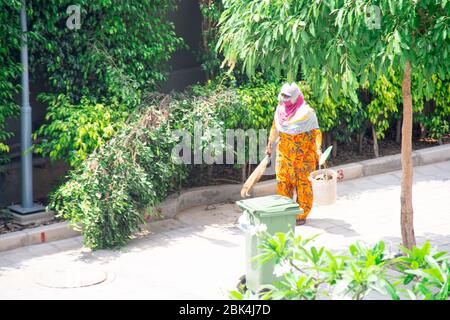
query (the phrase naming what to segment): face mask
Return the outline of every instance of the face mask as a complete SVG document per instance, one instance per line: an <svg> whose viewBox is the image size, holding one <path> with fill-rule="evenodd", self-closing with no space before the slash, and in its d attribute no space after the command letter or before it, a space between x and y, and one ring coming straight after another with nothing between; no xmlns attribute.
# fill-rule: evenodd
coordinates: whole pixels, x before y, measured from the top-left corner
<svg viewBox="0 0 450 320"><path fill-rule="evenodd" d="M294 103L295 101L296 100L291 97L283 97L281 94L281 92L278 96L278 101L280 102L287 103L291 102L289 103ZM294 102L291 101L294 100Z"/></svg>

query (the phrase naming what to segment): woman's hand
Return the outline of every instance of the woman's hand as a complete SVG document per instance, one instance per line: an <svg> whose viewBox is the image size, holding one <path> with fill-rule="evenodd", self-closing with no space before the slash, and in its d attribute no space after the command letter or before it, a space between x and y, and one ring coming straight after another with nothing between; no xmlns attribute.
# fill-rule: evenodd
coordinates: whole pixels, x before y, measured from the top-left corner
<svg viewBox="0 0 450 320"><path fill-rule="evenodd" d="M268 144L266 148L265 152L270 158L272 154L272 145L270 144Z"/></svg>

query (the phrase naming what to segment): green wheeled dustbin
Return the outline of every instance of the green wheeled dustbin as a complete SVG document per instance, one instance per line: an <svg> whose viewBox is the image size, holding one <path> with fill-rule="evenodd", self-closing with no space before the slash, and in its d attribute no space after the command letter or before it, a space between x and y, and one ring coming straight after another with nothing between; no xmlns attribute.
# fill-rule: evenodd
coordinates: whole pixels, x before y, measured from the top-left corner
<svg viewBox="0 0 450 320"><path fill-rule="evenodd" d="M246 251L246 273L245 277L246 287L255 293L260 291L261 286L272 283L278 279L274 274L274 260L259 264L253 258L261 254L263 249L258 248L261 242L255 231L262 227L269 233L273 235L278 232L285 233L295 229L296 221L296 216L303 213L303 209L299 208L298 204L288 197L277 195L260 197L237 201L236 204L243 210L243 214L240 219L240 228L245 231Z"/></svg>

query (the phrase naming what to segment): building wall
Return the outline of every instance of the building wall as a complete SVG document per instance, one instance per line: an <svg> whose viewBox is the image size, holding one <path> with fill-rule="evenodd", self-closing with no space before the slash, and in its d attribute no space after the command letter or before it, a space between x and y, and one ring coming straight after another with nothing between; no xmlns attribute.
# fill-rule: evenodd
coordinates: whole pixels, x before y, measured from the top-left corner
<svg viewBox="0 0 450 320"><path fill-rule="evenodd" d="M168 19L174 22L176 33L184 39L189 48L177 51L168 63L172 67L167 82L161 86L161 92L180 91L192 84L205 81L205 75L201 68L197 58L199 52L201 40L201 13L197 0L179 0L177 11L169 14ZM7 129L15 134L7 143L11 146L13 158L10 164L0 167L0 207L21 201L20 199L20 119L8 119L7 124ZM48 193L62 182L69 168L64 162L51 163L48 159L44 159L34 155L33 165L34 181L33 179L35 201L44 201ZM46 105L36 99L38 93L46 90L42 81L38 83L30 83L30 103L32 107L32 128L34 132L44 121ZM20 104L20 94L16 99Z"/></svg>

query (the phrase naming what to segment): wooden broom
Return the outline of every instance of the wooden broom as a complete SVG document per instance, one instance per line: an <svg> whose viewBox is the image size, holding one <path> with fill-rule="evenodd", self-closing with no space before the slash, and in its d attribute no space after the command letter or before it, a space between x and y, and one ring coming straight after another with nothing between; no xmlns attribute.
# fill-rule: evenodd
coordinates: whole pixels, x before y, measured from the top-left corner
<svg viewBox="0 0 450 320"><path fill-rule="evenodd" d="M246 181L243 186L241 190L241 196L244 197L249 197L250 195L249 193L254 186L260 179L261 177L264 173L270 161L270 158L267 154Z"/></svg>

